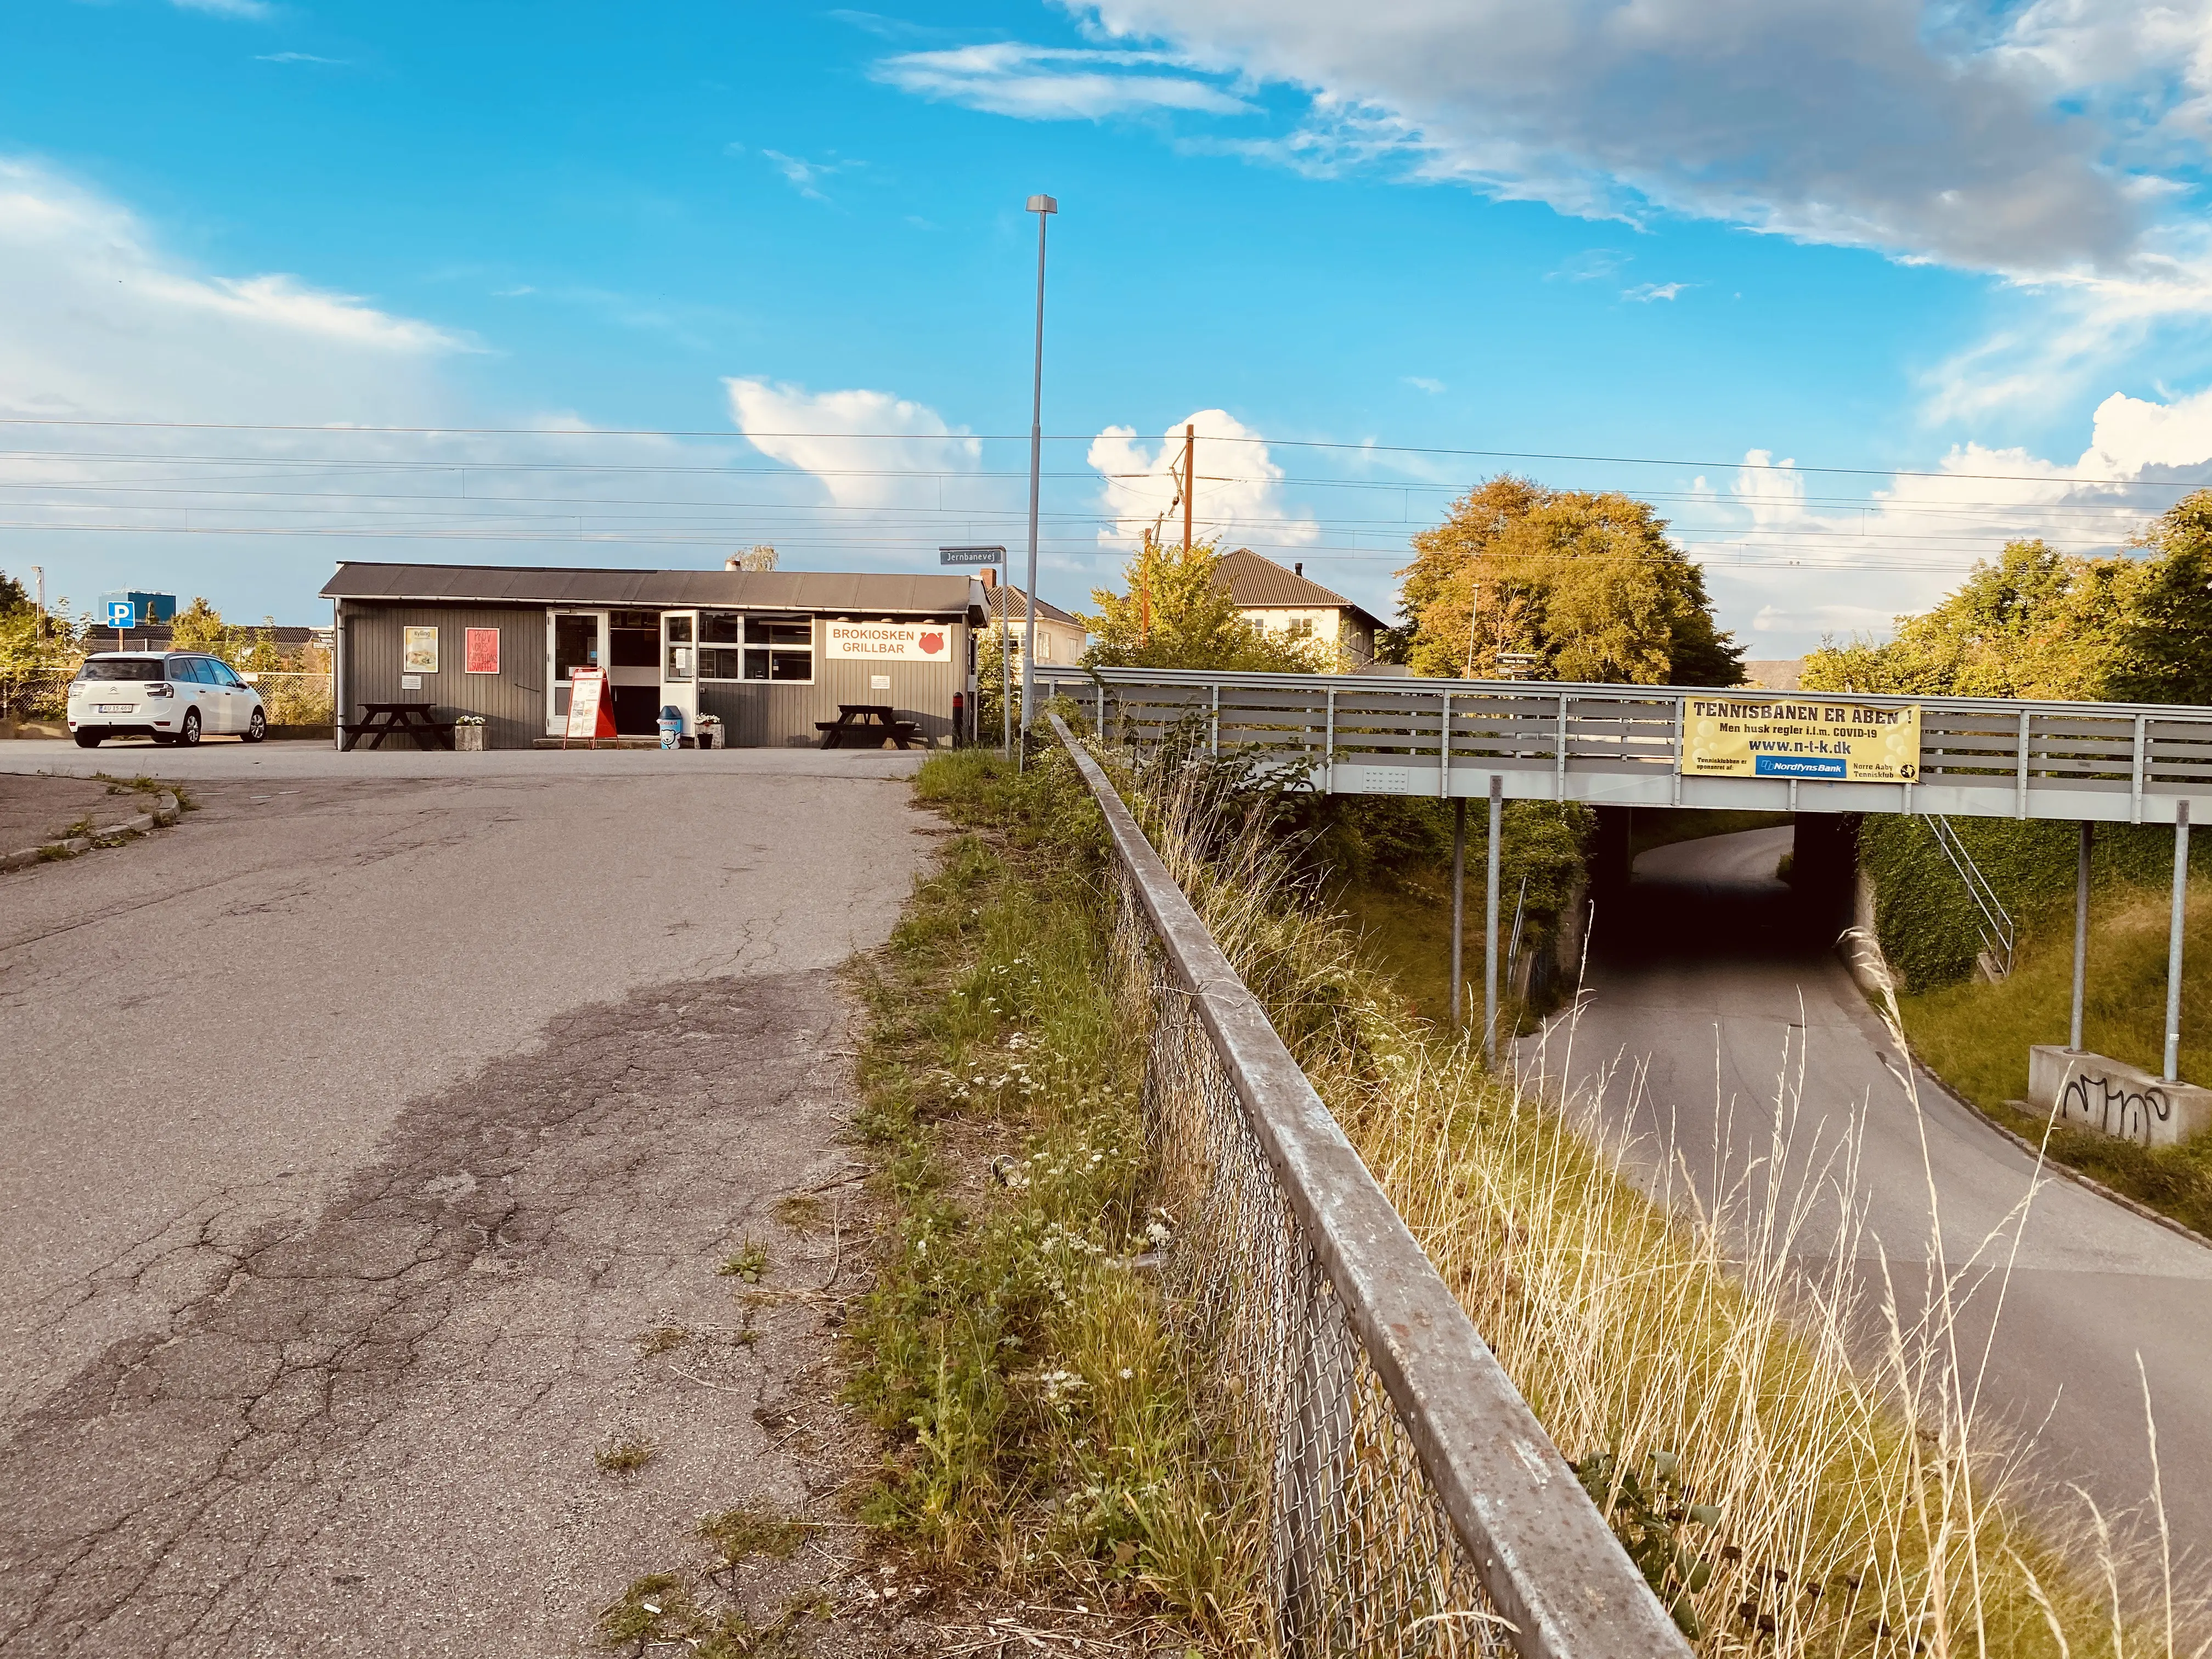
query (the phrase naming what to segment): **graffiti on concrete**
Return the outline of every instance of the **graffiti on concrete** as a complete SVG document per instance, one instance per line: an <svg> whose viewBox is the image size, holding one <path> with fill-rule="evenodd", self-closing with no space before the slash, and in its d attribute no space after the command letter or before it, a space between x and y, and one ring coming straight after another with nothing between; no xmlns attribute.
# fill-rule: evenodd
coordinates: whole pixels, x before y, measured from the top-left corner
<svg viewBox="0 0 2212 1659"><path fill-rule="evenodd" d="M2164 1091L2155 1085L2135 1086L2128 1079L2076 1074L2069 1077L2060 1095L2058 1115L2062 1121L2093 1128L2112 1137L2130 1139L2147 1146L2153 1144L2153 1123L2163 1125L2172 1120L2174 1104Z"/></svg>

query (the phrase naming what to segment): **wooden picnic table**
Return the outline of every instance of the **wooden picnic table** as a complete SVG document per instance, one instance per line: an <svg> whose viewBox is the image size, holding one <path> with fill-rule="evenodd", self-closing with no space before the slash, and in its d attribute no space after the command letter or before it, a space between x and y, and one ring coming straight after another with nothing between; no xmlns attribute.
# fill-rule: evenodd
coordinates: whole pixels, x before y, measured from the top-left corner
<svg viewBox="0 0 2212 1659"><path fill-rule="evenodd" d="M920 729L917 722L900 719L891 705L840 704L837 720L815 722L817 729L823 734L819 747L824 750L842 747L879 747L887 738L901 750L915 747Z"/></svg>
<svg viewBox="0 0 2212 1659"><path fill-rule="evenodd" d="M397 734L414 737L421 748L453 748L455 721L434 719L434 705L427 701L362 702L363 719L343 725L342 750L351 750L361 738L368 736L371 748L380 748L386 737Z"/></svg>

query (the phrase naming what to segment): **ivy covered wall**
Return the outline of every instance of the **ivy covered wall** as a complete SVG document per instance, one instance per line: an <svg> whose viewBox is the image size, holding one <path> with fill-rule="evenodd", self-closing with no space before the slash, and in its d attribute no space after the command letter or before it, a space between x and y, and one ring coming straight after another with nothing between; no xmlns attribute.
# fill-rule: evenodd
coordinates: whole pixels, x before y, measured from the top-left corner
<svg viewBox="0 0 2212 1659"><path fill-rule="evenodd" d="M1881 814L1863 818L1858 834L1859 867L1876 884L1876 933L1891 965L1908 992L1923 992L1969 977L1984 944L1981 915L1923 818ZM2071 931L2078 835L2075 823L1954 817L1951 824L2024 936L2046 930ZM2098 825L2092 860L2093 891L2120 885L2164 889L2171 881L2173 832L2170 825ZM2212 873L2212 826L2191 834L2192 877Z"/></svg>

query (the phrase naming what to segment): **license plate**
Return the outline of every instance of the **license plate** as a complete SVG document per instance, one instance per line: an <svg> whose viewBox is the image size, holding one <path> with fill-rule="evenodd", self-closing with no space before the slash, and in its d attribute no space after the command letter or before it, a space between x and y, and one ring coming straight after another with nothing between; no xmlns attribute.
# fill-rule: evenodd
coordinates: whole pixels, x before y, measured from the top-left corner
<svg viewBox="0 0 2212 1659"><path fill-rule="evenodd" d="M97 712L108 714L127 714L135 712L135 706L127 704L97 704Z"/></svg>

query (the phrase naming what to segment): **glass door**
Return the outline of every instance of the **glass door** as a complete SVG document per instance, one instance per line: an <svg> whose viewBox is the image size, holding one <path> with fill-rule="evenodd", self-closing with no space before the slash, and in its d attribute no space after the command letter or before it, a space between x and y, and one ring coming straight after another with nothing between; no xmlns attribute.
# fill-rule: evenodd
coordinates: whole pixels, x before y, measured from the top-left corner
<svg viewBox="0 0 2212 1659"><path fill-rule="evenodd" d="M550 613L549 639L547 731L550 735L563 734L574 687L572 670L579 665L605 669L608 660L608 613L604 611L557 611Z"/></svg>
<svg viewBox="0 0 2212 1659"><path fill-rule="evenodd" d="M683 736L696 736L698 713L698 611L664 611L661 616L661 702L676 708L683 718Z"/></svg>

